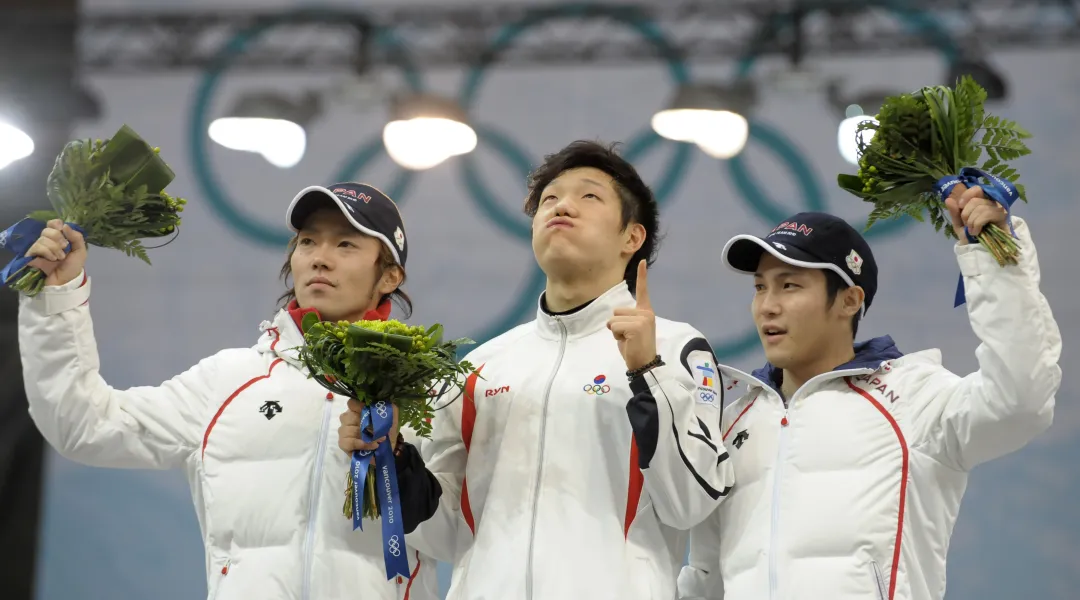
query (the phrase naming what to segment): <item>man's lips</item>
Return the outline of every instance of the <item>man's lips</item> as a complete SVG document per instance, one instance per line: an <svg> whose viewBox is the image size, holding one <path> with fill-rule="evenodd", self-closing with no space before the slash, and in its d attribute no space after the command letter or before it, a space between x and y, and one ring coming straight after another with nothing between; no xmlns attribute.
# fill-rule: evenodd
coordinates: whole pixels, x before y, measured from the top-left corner
<svg viewBox="0 0 1080 600"><path fill-rule="evenodd" d="M569 219L562 217L557 217L550 220L546 223L546 228L573 228L573 223Z"/></svg>
<svg viewBox="0 0 1080 600"><path fill-rule="evenodd" d="M776 342L782 339L787 334L787 330L781 327L772 325L762 326L760 331L767 341L772 342Z"/></svg>

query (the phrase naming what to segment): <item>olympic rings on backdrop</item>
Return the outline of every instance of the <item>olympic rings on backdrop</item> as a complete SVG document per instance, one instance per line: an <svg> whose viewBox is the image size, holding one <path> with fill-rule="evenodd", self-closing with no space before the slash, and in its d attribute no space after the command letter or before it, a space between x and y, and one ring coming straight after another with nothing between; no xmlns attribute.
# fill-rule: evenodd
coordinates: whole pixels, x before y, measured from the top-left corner
<svg viewBox="0 0 1080 600"><path fill-rule="evenodd" d="M211 65L204 73L194 95L189 117L188 140L196 180L210 206L226 223L243 237L259 245L282 249L293 236L283 225L269 225L257 216L245 213L221 184L209 159L207 128L211 101L222 77L234 59L243 52L248 45L275 27L302 18L338 19L349 14L341 11L317 9L306 9L286 12L258 23L240 32L226 43L213 57ZM423 86L420 73L412 63L404 46L389 29L377 29L375 41L376 45L392 47L410 89L415 92L423 92ZM382 144L365 144L349 161L358 169L384 150ZM399 197L411 180L411 174L403 174L386 191L393 198Z"/></svg>
<svg viewBox="0 0 1080 600"><path fill-rule="evenodd" d="M218 182L208 158L206 130L210 102L229 63L252 42L271 28L299 17L317 16L329 19L350 15L349 11L323 10L302 10L287 13L244 30L222 47L197 89L192 107L188 137L196 179L214 211L233 229L256 244L282 248L291 236L287 228L268 225L244 213ZM576 3L540 8L518 22L509 25L496 34L484 54L489 59L472 67L468 72L458 98L466 112L474 103L487 69L497 62L496 56L530 28L554 19L606 17L634 30L663 54L674 86L690 82L689 70L674 46L653 22L631 7ZM518 207L508 208L482 180L474 152L458 158L462 183L481 214L512 237L526 243L532 242L529 223ZM826 210L825 196L813 170L797 149L780 131L760 122L751 121L750 138L767 146L795 176L806 210ZM479 344L529 318L536 309L536 299L543 290L545 277L531 260L528 277L520 286L511 305L473 337ZM726 162L736 190L765 223L774 224L790 213L754 181L743 154ZM495 150L522 179L532 170L533 160L512 138L491 126L473 122L480 143ZM673 198L695 154L692 144L673 143L673 150L660 177L652 186L661 207ZM339 168L335 180L350 180L370 162L386 153L379 137L362 144ZM376 43L393 47L410 89L418 93L424 90L421 74L409 60L406 47L389 29L378 29ZM755 328L714 345L716 358L734 358L756 348L759 340ZM647 126L627 141L624 156L633 163L665 141ZM418 174L404 168L386 189L401 204ZM921 13L889 6L911 24L925 28L937 27ZM898 231L908 224L898 220L877 225L866 234L868 238ZM748 76L757 57L751 54L739 63L737 77ZM877 0L879 4L891 5L895 2Z"/></svg>
<svg viewBox="0 0 1080 600"><path fill-rule="evenodd" d="M497 54L507 48L518 37L530 29L553 19L601 17L611 18L631 27L666 56L670 73L676 85L690 81L686 66L665 36L636 10L613 6L570 4L537 10L525 18L502 29L483 53L488 59L483 65L474 65L467 75L458 100L466 112L474 105L484 74L496 60ZM460 176L470 198L478 205L479 213L508 234L526 244L531 244L531 225L518 206L510 210L482 180L473 152L459 158ZM530 260L531 279L520 291L515 303L473 339L481 343L525 321L536 309L536 303L546 280L538 266ZM527 153L507 135L490 126L474 121L472 125L478 135L478 142L492 148L510 164L523 182L535 165ZM661 207L673 195L689 165L693 148L687 144L675 144L675 149L660 180L654 187L654 192ZM632 162L664 140L647 127L632 138L626 147L625 158Z"/></svg>

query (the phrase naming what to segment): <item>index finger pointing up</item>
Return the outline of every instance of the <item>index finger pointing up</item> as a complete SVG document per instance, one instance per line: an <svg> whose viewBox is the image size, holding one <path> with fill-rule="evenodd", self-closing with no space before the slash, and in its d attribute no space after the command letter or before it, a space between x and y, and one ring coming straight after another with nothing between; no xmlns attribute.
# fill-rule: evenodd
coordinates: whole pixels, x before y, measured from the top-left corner
<svg viewBox="0 0 1080 600"><path fill-rule="evenodd" d="M651 304L648 293L647 276L647 261L643 258L639 263L637 271L636 292L636 305L638 309L647 310L651 310Z"/></svg>

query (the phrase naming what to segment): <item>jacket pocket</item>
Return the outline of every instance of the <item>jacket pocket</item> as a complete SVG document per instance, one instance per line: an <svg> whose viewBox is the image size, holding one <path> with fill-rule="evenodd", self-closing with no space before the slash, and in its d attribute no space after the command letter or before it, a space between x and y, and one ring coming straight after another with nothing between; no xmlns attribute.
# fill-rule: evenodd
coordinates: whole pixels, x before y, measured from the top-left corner
<svg viewBox="0 0 1080 600"><path fill-rule="evenodd" d="M869 562L872 577L877 591L877 596L878 600L887 600L888 596L887 587L882 573L878 564L874 559Z"/></svg>

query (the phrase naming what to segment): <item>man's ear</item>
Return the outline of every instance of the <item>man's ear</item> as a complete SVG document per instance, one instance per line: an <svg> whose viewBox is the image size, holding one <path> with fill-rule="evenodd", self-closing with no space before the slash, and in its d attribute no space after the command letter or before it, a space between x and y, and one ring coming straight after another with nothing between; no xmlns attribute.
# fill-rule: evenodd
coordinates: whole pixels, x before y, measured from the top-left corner
<svg viewBox="0 0 1080 600"><path fill-rule="evenodd" d="M864 289L858 286L854 286L846 289L841 292L841 309L844 315L849 318L859 313L862 308L865 297Z"/></svg>
<svg viewBox="0 0 1080 600"><path fill-rule="evenodd" d="M378 289L380 295L386 295L392 293L400 287L404 279L404 271L400 266L396 264L385 269L379 282Z"/></svg>
<svg viewBox="0 0 1080 600"><path fill-rule="evenodd" d="M623 252L626 256L633 256L643 245L647 237L647 233L643 225L636 223L630 223L625 230L626 238L624 245Z"/></svg>

